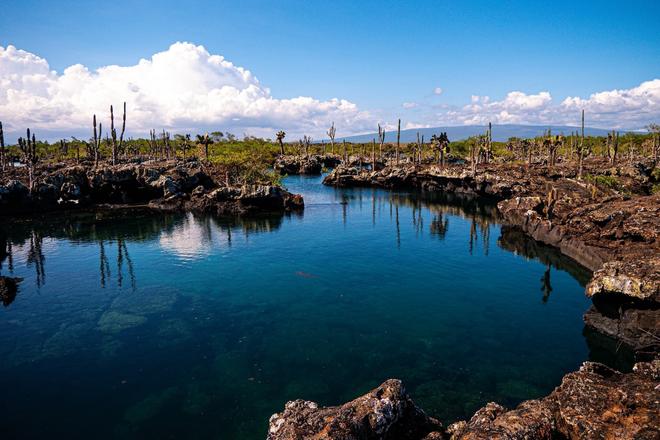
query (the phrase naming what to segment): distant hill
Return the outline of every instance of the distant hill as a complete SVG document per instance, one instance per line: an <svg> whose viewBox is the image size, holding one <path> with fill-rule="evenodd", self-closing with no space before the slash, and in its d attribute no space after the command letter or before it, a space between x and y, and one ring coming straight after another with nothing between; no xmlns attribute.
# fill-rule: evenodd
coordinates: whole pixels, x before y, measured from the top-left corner
<svg viewBox="0 0 660 440"><path fill-rule="evenodd" d="M529 138L542 135L549 127L553 133L568 135L573 131L580 130L580 127L570 126L559 126L502 124L492 126L494 141L505 141L512 137ZM479 135L485 133L487 126L483 125L468 125L464 126L456 126L401 130L401 142L412 142L416 140L417 132L424 136L426 142L434 134L438 134L446 131L450 141L455 141L465 139L471 136ZM345 138L347 142L354 142L358 143L371 142L372 139L377 139L377 133L372 133L368 134L358 135ZM585 127L585 136L602 136L607 135L608 130L604 129ZM396 131L391 131L386 133L386 142L396 142Z"/></svg>

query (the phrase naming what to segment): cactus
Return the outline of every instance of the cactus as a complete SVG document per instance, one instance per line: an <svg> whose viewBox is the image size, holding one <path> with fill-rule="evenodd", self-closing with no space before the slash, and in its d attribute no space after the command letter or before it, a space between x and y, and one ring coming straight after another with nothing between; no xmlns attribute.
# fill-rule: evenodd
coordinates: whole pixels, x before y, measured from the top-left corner
<svg viewBox="0 0 660 440"><path fill-rule="evenodd" d="M327 133L330 139L331 143L331 154L334 155L336 128L334 124L334 122L332 122L332 126L328 129Z"/></svg>
<svg viewBox="0 0 660 440"><path fill-rule="evenodd" d="M5 151L4 134L1 120L0 122L0 170L4 171L5 170L6 162L6 155Z"/></svg>
<svg viewBox="0 0 660 440"><path fill-rule="evenodd" d="M613 130L611 133L608 133L607 142L607 152L611 165L615 165L619 146L619 133Z"/></svg>
<svg viewBox="0 0 660 440"><path fill-rule="evenodd" d="M554 207L558 199L558 193L556 188L552 188L549 192L546 198L546 203L544 208L544 212L548 220L551 220L553 215Z"/></svg>
<svg viewBox="0 0 660 440"><path fill-rule="evenodd" d="M580 180L582 179L583 169L584 151L585 147L584 142L584 109L582 109L581 116L581 137L579 146L578 163L578 179Z"/></svg>
<svg viewBox="0 0 660 440"><path fill-rule="evenodd" d="M400 140L401 126L401 119L398 119L397 136L396 155L396 163L398 166L399 162Z"/></svg>
<svg viewBox="0 0 660 440"><path fill-rule="evenodd" d="M197 144L203 146L205 154L205 157L206 161L209 161L209 145L213 143L207 132L203 136L198 134L197 137Z"/></svg>
<svg viewBox="0 0 660 440"><path fill-rule="evenodd" d="M112 164L115 165L118 161L118 157L123 148L123 138L125 130L126 120L126 102L124 102L123 105L122 129L119 140L119 143L117 143L117 134L114 125L114 120L113 105L110 106L111 124L111 128L110 132L112 141Z"/></svg>
<svg viewBox="0 0 660 440"><path fill-rule="evenodd" d="M91 152L93 156L94 160L95 167L98 167L98 163L100 158L100 147L102 135L102 125L99 121L98 128L98 136L97 133L97 125L96 116L94 113L93 118L93 143L91 147Z"/></svg>
<svg viewBox="0 0 660 440"><path fill-rule="evenodd" d="M381 161L383 158L383 147L385 140L386 131L378 124L378 131L379 151L379 157Z"/></svg>
<svg viewBox="0 0 660 440"><path fill-rule="evenodd" d="M32 193L34 188L34 172L39 159L37 151L36 138L33 132L30 138L30 130L28 127L27 132L27 139L19 138L18 140L19 148L22 152L24 161L28 171L29 185L29 192Z"/></svg>
<svg viewBox="0 0 660 440"><path fill-rule="evenodd" d="M280 153L283 157L285 155L285 151L283 141L284 137L285 139L286 133L282 130L281 130L276 133L276 138L280 146Z"/></svg>

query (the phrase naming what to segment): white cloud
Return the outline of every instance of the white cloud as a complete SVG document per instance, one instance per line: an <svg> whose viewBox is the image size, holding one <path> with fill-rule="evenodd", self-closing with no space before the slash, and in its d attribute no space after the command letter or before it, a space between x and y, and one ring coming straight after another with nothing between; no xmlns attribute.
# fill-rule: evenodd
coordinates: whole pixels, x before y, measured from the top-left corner
<svg viewBox="0 0 660 440"><path fill-rule="evenodd" d="M502 100L494 101L488 96L471 95L470 104L459 107L455 107L437 115L438 122L433 125L478 124L492 123L506 124L579 125L580 113L584 108L588 125L606 128L622 128L635 129L645 127L648 123L660 120L660 79L653 79L630 89L605 91L593 94L589 98L571 97L566 98L560 103L556 104L548 91L542 91L536 94L529 94L519 91L509 92Z"/></svg>
<svg viewBox="0 0 660 440"><path fill-rule="evenodd" d="M577 97L568 97L560 104L564 112L577 112L584 108L591 119L600 123L609 124L615 128L622 127L640 128L651 122L660 122L660 79L642 82L639 86L628 89L618 89L596 93L585 99Z"/></svg>
<svg viewBox="0 0 660 440"><path fill-rule="evenodd" d="M110 103L119 109L123 101L127 102L127 131L132 135L142 135L152 128L164 128L174 131L193 131L213 128L232 131L240 136L244 132L271 137L274 132L282 127L294 137L304 133L320 136L333 120L340 131L354 133L371 128L371 116L366 112L360 111L354 103L343 99L318 100L311 97L298 97L276 100L249 70L236 66L221 56L211 54L202 46L179 42L158 53L131 66L107 66L91 71L85 66L78 64L68 67L61 74L50 70L47 60L12 46L0 47L0 117L9 133L29 127L41 134L49 132L68 132L72 135L90 135L92 114L97 114L104 124L108 124Z"/></svg>
<svg viewBox="0 0 660 440"><path fill-rule="evenodd" d="M407 122L403 128L404 129L415 129L426 128L430 128L433 126L429 124L418 123L412 122Z"/></svg>
<svg viewBox="0 0 660 440"><path fill-rule="evenodd" d="M440 87L435 87L433 91L434 94L437 95L441 95L443 93L443 89Z"/></svg>
<svg viewBox="0 0 660 440"><path fill-rule="evenodd" d="M340 136L375 131L377 121L396 121L401 115L378 110L367 112L345 99L318 100L312 97L274 98L271 93L249 70L236 66L221 56L211 54L202 46L178 42L161 52L130 66L105 66L93 71L78 63L59 73L51 70L46 59L11 46L0 47L0 120L8 134L21 135L28 126L42 138L68 137L72 135L88 137L91 133L91 117L95 113L108 128L110 103L120 108L123 101L127 101L127 136L143 136L152 128L194 133L214 129L230 131L239 136L245 133L271 138L276 130L284 129L292 140L305 133L322 140L328 127L334 121ZM429 102L403 102L402 109L416 109L416 122L404 122L405 128L416 128L466 124L505 123L528 124L578 124L580 109L585 108L587 125L608 128L641 128L652 122L660 122L660 79L652 79L629 89L617 89L595 93L587 97L569 97L556 102L548 91L533 93L513 90L499 100L486 96L473 95L465 106L439 105ZM442 87L433 90L435 95L442 94Z"/></svg>

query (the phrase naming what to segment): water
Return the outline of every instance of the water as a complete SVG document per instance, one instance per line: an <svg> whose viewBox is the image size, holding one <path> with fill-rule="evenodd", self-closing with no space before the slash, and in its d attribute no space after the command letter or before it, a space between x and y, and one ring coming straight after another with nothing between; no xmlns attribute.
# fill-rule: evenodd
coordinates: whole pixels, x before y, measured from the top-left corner
<svg viewBox="0 0 660 440"><path fill-rule="evenodd" d="M339 404L360 395L390 377L402 378L414 399L430 413L447 422L466 417L490 400L512 406L525 399L543 396L554 388L566 372L576 369L590 355L581 317L589 304L582 291L588 273L559 254L497 224L494 206L463 199L418 196L370 189L338 190L321 186L319 178L291 178L284 184L305 196L306 207L303 215L261 217L242 221L183 215L147 216L136 213L127 219L75 217L54 223L5 225L12 256L5 256L0 272L25 278L14 301L0 311L0 404L3 409L2 438L168 438L265 439L268 417L290 399L303 398L325 404Z"/></svg>

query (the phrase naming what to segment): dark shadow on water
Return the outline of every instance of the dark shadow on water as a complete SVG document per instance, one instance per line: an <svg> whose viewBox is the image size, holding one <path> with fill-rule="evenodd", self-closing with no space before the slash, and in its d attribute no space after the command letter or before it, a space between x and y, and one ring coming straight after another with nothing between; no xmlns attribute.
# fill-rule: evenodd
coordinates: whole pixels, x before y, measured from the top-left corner
<svg viewBox="0 0 660 440"><path fill-rule="evenodd" d="M535 240L525 233L520 228L504 225L501 228L501 235L498 240L498 244L501 248L522 256L526 258L538 260L549 268L553 267L558 270L566 271L584 287L591 280L592 272L569 257L563 254L556 248L544 244ZM542 281L543 285L542 289L549 294L552 289L549 284L549 271L543 275Z"/></svg>

